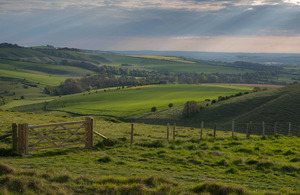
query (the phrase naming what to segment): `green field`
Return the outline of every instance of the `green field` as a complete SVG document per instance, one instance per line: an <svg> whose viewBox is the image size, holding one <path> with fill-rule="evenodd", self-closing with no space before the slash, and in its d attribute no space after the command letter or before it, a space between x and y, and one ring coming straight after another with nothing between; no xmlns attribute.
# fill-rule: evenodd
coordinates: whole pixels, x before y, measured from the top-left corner
<svg viewBox="0 0 300 195"><path fill-rule="evenodd" d="M214 99L220 96L226 96L235 94L241 92L250 91L252 87L209 85L156 85L154 86L148 86L129 88L122 90L107 90L106 92L102 91L97 93L95 91L88 93L89 92L74 95L66 96L51 102L47 106L47 110L57 110L80 114L87 114L107 116L125 117L131 115L145 113L150 113L150 109L155 106L159 110L168 109L168 104L172 103L176 106L182 106L187 101L193 100L196 101L203 101L206 99Z"/></svg>
<svg viewBox="0 0 300 195"><path fill-rule="evenodd" d="M212 138L213 130L204 128L203 139L199 139L199 133L200 129L177 126L176 131L176 140L166 141L166 126L135 124L134 133L134 145L130 145L130 123L112 123L95 118L95 130L109 137L111 141L102 141L101 137L94 136L95 149L75 150L60 149L33 151L29 157L15 156L11 151L11 139L0 140L0 193L4 194L8 193L19 194L27 193L42 194L127 194L197 194L205 193L210 194L297 194L300 190L300 147L299 143L300 138L291 136L251 136L247 139L245 135L236 133L236 137L231 139L231 132L217 131L216 138ZM32 125L82 120L84 117L59 117L55 115L45 115L29 113L5 112L0 112L0 136L10 131L11 122L26 122Z"/></svg>

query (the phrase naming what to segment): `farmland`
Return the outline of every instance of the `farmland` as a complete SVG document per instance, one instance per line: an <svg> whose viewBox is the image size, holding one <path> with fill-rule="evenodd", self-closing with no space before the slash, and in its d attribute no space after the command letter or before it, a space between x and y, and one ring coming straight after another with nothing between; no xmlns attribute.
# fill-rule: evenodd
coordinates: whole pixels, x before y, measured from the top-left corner
<svg viewBox="0 0 300 195"><path fill-rule="evenodd" d="M296 194L300 192L300 149L298 134L300 85L296 84L276 89L265 89L262 84L292 83L297 77L297 73L289 74L279 67L242 62L230 63L198 60L167 56L127 56L107 52L85 51L67 48L59 49L44 47L20 48L0 49L0 95L9 99L0 108L0 136L11 132L11 123L28 123L32 125L77 121L91 114L95 118L94 130L108 137L108 141L94 135L94 148L77 150L61 149L31 151L28 157L15 154L11 148L11 137L0 140L0 194L25 194L93 194L206 194ZM182 116L186 101L194 101L201 107L190 116ZM166 141L167 123L172 127L176 122L175 141L170 133L170 140ZM244 134L249 126L249 121L253 122L253 132L249 138ZM266 131L268 135L263 136L253 135L262 133L262 121L266 121ZM232 121L236 122L236 135L232 138L231 127ZM133 144L130 144L130 129L134 122ZM200 121L204 121L203 136L200 140ZM234 81L235 84L215 84L226 80ZM288 122L291 122L292 135L285 136L289 130ZM254 86L246 86L245 81L253 81ZM277 134L273 134L274 124L278 124ZM123 84L113 85L120 80L124 80ZM72 89L80 89L78 93L72 93ZM216 125L216 138L212 128Z"/></svg>
<svg viewBox="0 0 300 195"><path fill-rule="evenodd" d="M109 116L122 117L135 114L148 113L150 112L151 107L156 106L158 110L167 109L170 102L177 106L182 106L185 102L190 100L203 101L206 99L214 99L221 95L226 96L253 89L250 87L243 87L237 86L233 87L229 86L199 85L158 85L156 86L150 86L129 88L122 90L108 90L97 93L95 91L88 93L66 96L51 102L47 106L47 110L54 110L65 111L73 113L82 114L105 115Z"/></svg>
<svg viewBox="0 0 300 195"><path fill-rule="evenodd" d="M9 150L11 143L8 139L0 142L1 153L1 169L5 165L11 167L12 171L5 173L0 176L1 185L0 190L21 193L25 191L39 193L45 193L54 191L61 193L116 193L134 192L147 193L162 193L191 194L203 192L215 193L217 189L224 193L229 191L233 193L245 194L252 193L261 194L269 192L290 193L299 191L299 162L299 138L291 136L252 136L248 139L242 134L236 134L237 138L231 138L231 132L224 132L218 131L215 140L212 136L212 130L204 128L203 139L199 139L199 128L177 127L175 143L171 139L169 144L166 140L166 126L135 124L134 144L130 147L130 123L114 123L96 119L95 124L95 130L109 137L111 141L107 142L98 137L94 140L95 148L82 150L50 150L33 152L29 157L13 156ZM10 121L19 122L28 122L32 124L52 123L78 120L82 117L77 118L66 116L62 117L51 115L10 112L0 112L2 118L1 127L3 133L11 126ZM207 188L211 185L218 188ZM28 184L35 181L34 186ZM12 187L18 182L18 187ZM149 180L153 182L149 184Z"/></svg>

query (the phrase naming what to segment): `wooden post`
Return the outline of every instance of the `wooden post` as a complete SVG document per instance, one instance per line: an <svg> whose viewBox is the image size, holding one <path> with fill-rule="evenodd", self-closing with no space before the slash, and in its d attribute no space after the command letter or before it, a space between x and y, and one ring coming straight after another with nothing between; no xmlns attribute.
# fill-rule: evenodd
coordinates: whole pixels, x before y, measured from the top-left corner
<svg viewBox="0 0 300 195"><path fill-rule="evenodd" d="M233 121L232 119L232 137L234 137L235 123L234 119Z"/></svg>
<svg viewBox="0 0 300 195"><path fill-rule="evenodd" d="M247 138L250 137L252 129L252 121L250 121L248 125L248 129Z"/></svg>
<svg viewBox="0 0 300 195"><path fill-rule="evenodd" d="M274 135L278 134L277 133L277 122L275 122L274 127Z"/></svg>
<svg viewBox="0 0 300 195"><path fill-rule="evenodd" d="M133 137L134 127L134 123L132 123L131 126L131 146L133 143Z"/></svg>
<svg viewBox="0 0 300 195"><path fill-rule="evenodd" d="M169 123L167 123L167 140L169 143Z"/></svg>
<svg viewBox="0 0 300 195"><path fill-rule="evenodd" d="M18 150L17 145L18 147L18 137L17 132L18 134L18 129L16 128L18 128L16 123L12 123L12 145L13 151L17 152Z"/></svg>
<svg viewBox="0 0 300 195"><path fill-rule="evenodd" d="M173 141L175 141L175 133L176 127L176 123L174 123L173 128Z"/></svg>
<svg viewBox="0 0 300 195"><path fill-rule="evenodd" d="M262 134L264 137L265 133L265 122L263 120L262 125Z"/></svg>
<svg viewBox="0 0 300 195"><path fill-rule="evenodd" d="M289 122L288 135L291 135L291 122Z"/></svg>
<svg viewBox="0 0 300 195"><path fill-rule="evenodd" d="M85 133L86 140L85 145L85 147L90 148L94 147L93 146L93 133L94 119L91 117L86 117L85 120L86 120Z"/></svg>
<svg viewBox="0 0 300 195"><path fill-rule="evenodd" d="M29 147L28 132L29 128L28 130L28 125L26 122L23 127L24 127L23 132L24 130L24 151L25 155L29 155L29 148L27 147Z"/></svg>
<svg viewBox="0 0 300 195"><path fill-rule="evenodd" d="M201 128L200 135L200 139L202 139L203 133L204 122L202 120L201 122Z"/></svg>
<svg viewBox="0 0 300 195"><path fill-rule="evenodd" d="M216 136L216 123L214 123L214 139Z"/></svg>
<svg viewBox="0 0 300 195"><path fill-rule="evenodd" d="M24 147L25 143L24 142L25 138L24 133L24 124L18 124L18 153L20 154L24 154Z"/></svg>
<svg viewBox="0 0 300 195"><path fill-rule="evenodd" d="M246 132L247 130L246 135L247 139L249 136L249 123L247 123L247 129Z"/></svg>

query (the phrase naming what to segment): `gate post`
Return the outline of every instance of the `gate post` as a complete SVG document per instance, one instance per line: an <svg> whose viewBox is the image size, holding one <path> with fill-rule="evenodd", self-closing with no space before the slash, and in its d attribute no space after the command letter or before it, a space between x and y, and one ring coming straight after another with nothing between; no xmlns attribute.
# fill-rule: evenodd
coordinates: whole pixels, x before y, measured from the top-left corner
<svg viewBox="0 0 300 195"><path fill-rule="evenodd" d="M24 128L24 124L18 124L18 151L16 151L20 154L24 154L25 150L25 135Z"/></svg>
<svg viewBox="0 0 300 195"><path fill-rule="evenodd" d="M28 149L29 145L28 140L28 124L26 123L24 124L23 125L24 139L24 151L25 155L29 155L29 150Z"/></svg>
<svg viewBox="0 0 300 195"><path fill-rule="evenodd" d="M86 117L85 120L86 120L85 129L85 139L86 137L85 147L89 148L93 147L93 120L95 120L91 117Z"/></svg>
<svg viewBox="0 0 300 195"><path fill-rule="evenodd" d="M18 132L18 127L16 123L12 123L12 148L14 152L18 152L18 147L17 149L18 145L18 134L17 136Z"/></svg>

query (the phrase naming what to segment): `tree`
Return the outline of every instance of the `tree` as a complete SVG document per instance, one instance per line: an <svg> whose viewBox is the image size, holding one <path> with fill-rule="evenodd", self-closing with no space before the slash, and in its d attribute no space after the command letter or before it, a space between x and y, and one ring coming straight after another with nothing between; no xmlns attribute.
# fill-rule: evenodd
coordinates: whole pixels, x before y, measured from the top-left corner
<svg viewBox="0 0 300 195"><path fill-rule="evenodd" d="M197 102L193 101L187 101L184 106L182 113L183 116L188 118L196 113L200 111L200 107Z"/></svg>
<svg viewBox="0 0 300 195"><path fill-rule="evenodd" d="M169 103L168 107L171 108L175 105L173 103Z"/></svg>
<svg viewBox="0 0 300 195"><path fill-rule="evenodd" d="M151 110L151 112L156 112L157 111L157 107L152 107Z"/></svg>

